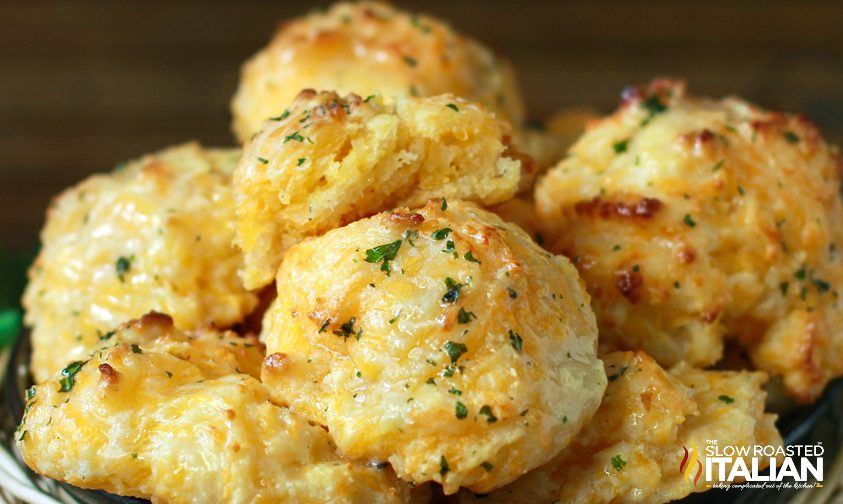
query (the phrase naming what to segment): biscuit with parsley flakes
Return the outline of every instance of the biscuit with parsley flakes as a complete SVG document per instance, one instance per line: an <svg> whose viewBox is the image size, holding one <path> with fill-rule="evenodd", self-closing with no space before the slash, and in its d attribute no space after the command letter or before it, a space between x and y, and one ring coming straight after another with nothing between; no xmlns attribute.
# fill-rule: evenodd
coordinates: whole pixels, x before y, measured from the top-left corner
<svg viewBox="0 0 843 504"><path fill-rule="evenodd" d="M307 240L289 250L275 280L280 297L266 315L262 337L269 353L261 375L275 401L326 427L344 456L390 462L401 478L417 483L439 481L448 495L462 486L481 493L498 488L554 457L593 416L607 381L596 352L596 324L575 268L565 259L542 250L519 228L468 202L434 199L421 209L388 211Z"/></svg>
<svg viewBox="0 0 843 504"><path fill-rule="evenodd" d="M68 363L64 370L29 391L25 416L16 434L17 444L27 465L40 474L81 487L169 503L205 502L210 503L285 502L315 503L348 502L394 503L409 502L412 496L410 486L397 480L389 468L348 461L339 457L326 432L285 408L270 404L266 390L256 378L264 352L255 338L242 338L232 333L207 330L187 334L174 328L171 318L154 312L122 327L84 360Z"/></svg>
<svg viewBox="0 0 843 504"><path fill-rule="evenodd" d="M285 251L304 237L318 235L356 220L398 206L421 206L431 197L459 198L490 205L507 200L516 193L530 160L508 144L508 125L498 120L481 105L448 95L424 98L401 97L389 103L374 95L364 98L352 94L344 97L332 92L303 91L283 113L265 123L260 133L248 143L234 177L237 206L237 243L245 252L244 283L252 289L271 283Z"/></svg>
<svg viewBox="0 0 843 504"><path fill-rule="evenodd" d="M239 150L206 149L190 142L131 161L109 173L94 175L59 195L51 205L41 237L42 250L29 272L29 283L23 298L26 324L32 328L32 370L37 382L48 378L70 361L80 359L116 326L152 310L173 313L177 327L189 329L212 324L225 328L242 320L257 304L256 296L245 289L237 273L243 262L242 254L233 246L235 210L230 178L239 158Z"/></svg>
<svg viewBox="0 0 843 504"><path fill-rule="evenodd" d="M767 111L734 97L717 100L689 96L680 82L656 81L646 88L627 88L621 108L613 114L593 123L564 160L551 170L536 189L537 211L547 247L572 259L587 282L605 348L644 349L664 366L684 361L696 366L710 366L722 358L724 338L735 338L748 352L756 369L768 371L794 399L806 402L816 399L830 379L843 373L843 313L837 290L843 285L843 265L838 254L843 242L843 206L840 199L841 158L806 118Z"/></svg>
<svg viewBox="0 0 843 504"><path fill-rule="evenodd" d="M467 491L460 494L460 502L506 503L511 504L546 502L582 503L631 502L661 503L680 499L694 492L705 491L720 480L705 481L703 472L696 483L697 470L706 466L705 453L708 440L715 440L720 447L782 446L782 440L774 425L775 416L764 412L765 394L762 387L767 378L762 372L705 371L681 365L667 372L643 352L617 352L602 356L609 382L602 404L592 419L577 436L573 444L564 450L550 463L525 475L514 483L481 499ZM692 468L687 473L681 469L686 447L689 451L685 466ZM761 458L759 468L763 469L769 459ZM748 467L752 464L751 457L743 457Z"/></svg>
<svg viewBox="0 0 843 504"><path fill-rule="evenodd" d="M450 93L481 103L500 118L520 127L523 120L523 104L510 65L483 45L456 32L445 23L429 16L410 14L385 3L375 2L340 2L326 9L283 23L268 45L243 64L238 90L232 101L233 129L242 143L262 128L263 121L287 107L302 89L333 90L341 94L356 93L362 96L379 94L390 98L400 96L432 96Z"/></svg>

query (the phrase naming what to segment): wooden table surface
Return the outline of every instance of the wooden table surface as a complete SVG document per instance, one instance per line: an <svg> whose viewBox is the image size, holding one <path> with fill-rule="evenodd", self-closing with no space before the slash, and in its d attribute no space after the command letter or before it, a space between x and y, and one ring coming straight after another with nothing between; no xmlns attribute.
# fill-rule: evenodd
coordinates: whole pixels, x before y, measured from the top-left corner
<svg viewBox="0 0 843 504"><path fill-rule="evenodd" d="M239 64L267 41L277 21L317 6L307 2L191 0L159 1L81 1L1 0L0 11L0 248L34 249L49 197L91 173L108 169L121 160L188 139L219 145L230 144L228 102L236 86ZM611 111L623 86L663 75L687 77L693 91L715 95L737 93L770 107L805 111L836 141L843 139L843 1L769 1L647 2L601 1L586 2L464 1L399 2L405 7L447 18L457 29L481 39L514 62L533 117L542 117L557 108L580 104Z"/></svg>

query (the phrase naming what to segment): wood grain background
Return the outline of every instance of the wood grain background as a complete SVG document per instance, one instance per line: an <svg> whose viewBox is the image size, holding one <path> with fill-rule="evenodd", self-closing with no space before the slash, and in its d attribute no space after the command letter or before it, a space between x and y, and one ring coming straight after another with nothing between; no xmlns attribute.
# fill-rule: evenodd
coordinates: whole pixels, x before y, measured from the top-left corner
<svg viewBox="0 0 843 504"><path fill-rule="evenodd" d="M1 0L0 11L0 247L33 250L49 197L92 172L108 169L121 160L191 138L218 145L230 144L228 101L236 86L239 64L268 40L277 22L320 4L306 2L191 0L161 1L79 1ZM430 1L398 2L403 6L446 18L458 29L483 41L514 62L533 117L540 117L560 107L582 104L609 111L615 105L622 86L664 76L686 76L693 91L715 95L738 93L770 107L807 112L836 141L843 139L843 1L788 1L626 2Z"/></svg>

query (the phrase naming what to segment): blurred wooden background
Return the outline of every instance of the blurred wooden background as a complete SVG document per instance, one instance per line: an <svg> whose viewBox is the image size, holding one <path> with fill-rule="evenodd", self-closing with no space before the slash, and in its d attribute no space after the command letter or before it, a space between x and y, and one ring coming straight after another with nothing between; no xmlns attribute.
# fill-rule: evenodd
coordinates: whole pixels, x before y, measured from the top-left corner
<svg viewBox="0 0 843 504"><path fill-rule="evenodd" d="M49 197L92 172L110 169L116 162L171 144L194 138L210 144L230 144L228 102L235 88L240 63L268 40L278 20L302 13L320 3L216 0L134 1L0 0L0 249L33 251ZM398 3L410 9L424 11L448 19L456 28L483 41L513 61L534 118L561 107L583 104L610 111L622 86L663 75L687 77L693 91L715 95L738 93L770 107L805 111L836 141L843 139L843 1L779 1L635 2L617 1L563 2L429 0Z"/></svg>

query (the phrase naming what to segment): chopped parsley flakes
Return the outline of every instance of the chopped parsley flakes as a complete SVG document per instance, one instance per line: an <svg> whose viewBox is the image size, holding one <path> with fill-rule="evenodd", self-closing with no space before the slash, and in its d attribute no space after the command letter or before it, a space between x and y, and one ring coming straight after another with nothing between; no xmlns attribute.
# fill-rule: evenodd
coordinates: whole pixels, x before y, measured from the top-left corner
<svg viewBox="0 0 843 504"><path fill-rule="evenodd" d="M292 133L292 134L285 136L284 141L281 143L286 143L290 141L296 141L304 143L305 141L309 141L312 143L314 142L308 137L303 137L298 130Z"/></svg>
<svg viewBox="0 0 843 504"><path fill-rule="evenodd" d="M115 264L115 269L118 277L121 282L125 282L125 274L130 270L132 262L134 261L134 255L129 256L120 256L117 260Z"/></svg>
<svg viewBox="0 0 843 504"><path fill-rule="evenodd" d="M143 352L141 348L136 344L132 344L131 347L132 353L137 354L143 354Z"/></svg>
<svg viewBox="0 0 843 504"><path fill-rule="evenodd" d="M455 414L458 419L463 419L467 417L468 413L467 408L462 402L458 401L456 401L455 406Z"/></svg>
<svg viewBox="0 0 843 504"><path fill-rule="evenodd" d="M458 106L452 103L448 103L446 106L446 107L451 109L456 112L459 112L459 110Z"/></svg>
<svg viewBox="0 0 843 504"><path fill-rule="evenodd" d="M445 284L447 288L446 292L442 298L442 302L452 304L457 302L459 298L461 289L465 285L459 283L452 278L448 276L445 280Z"/></svg>
<svg viewBox="0 0 843 504"><path fill-rule="evenodd" d="M432 238L438 241L447 238L451 231L452 231L451 228L442 228L433 232L431 236L432 236Z"/></svg>
<svg viewBox="0 0 843 504"><path fill-rule="evenodd" d="M492 424L490 423L495 423L498 419L493 413L489 405L484 405L480 408L479 413L487 417L486 422Z"/></svg>
<svg viewBox="0 0 843 504"><path fill-rule="evenodd" d="M389 262L395 259L402 242L402 240L400 239L393 242L371 248L365 251L365 261L371 263L377 263L383 261L380 269L389 275L391 271Z"/></svg>
<svg viewBox="0 0 843 504"><path fill-rule="evenodd" d="M647 117L642 121L641 125L645 126L652 121L654 117L666 111L667 107L660 99L657 95L653 95L642 101L641 105L648 113Z"/></svg>
<svg viewBox="0 0 843 504"><path fill-rule="evenodd" d="M793 132L791 131L787 131L784 135L785 140L789 143L794 144L798 143L800 141L800 137Z"/></svg>
<svg viewBox="0 0 843 504"><path fill-rule="evenodd" d="M454 342L449 340L443 346L443 350L449 355L452 364L456 363L462 354L466 353L468 350L466 344Z"/></svg>
<svg viewBox="0 0 843 504"><path fill-rule="evenodd" d="M334 335L342 337L346 339L350 336L354 334L357 340L359 340L362 334L362 328L358 329L355 335L354 325L356 321L356 317L352 316L349 320L341 325L339 330L334 330L333 333Z"/></svg>
<svg viewBox="0 0 843 504"><path fill-rule="evenodd" d="M477 319L476 315L472 312L467 311L461 307L458 313L457 319L459 324L468 324L473 319Z"/></svg>
<svg viewBox="0 0 843 504"><path fill-rule="evenodd" d="M86 362L87 361L74 361L64 368L61 372L62 377L59 382L60 385L59 392L69 392L75 386L75 376L81 369Z"/></svg>
<svg viewBox="0 0 843 504"><path fill-rule="evenodd" d="M683 219L684 224L692 228L696 226L696 223L692 218L690 214L685 214L685 215Z"/></svg>
<svg viewBox="0 0 843 504"><path fill-rule="evenodd" d="M510 329L508 332L511 345L519 354L522 353L523 339L516 333Z"/></svg>
<svg viewBox="0 0 843 504"><path fill-rule="evenodd" d="M616 154L619 154L627 151L628 147L629 139L624 139L626 140L619 141L613 144L613 149Z"/></svg>
<svg viewBox="0 0 843 504"><path fill-rule="evenodd" d="M734 402L735 400L731 397L727 395L721 395L717 398L726 404L730 404Z"/></svg>
<svg viewBox="0 0 843 504"><path fill-rule="evenodd" d="M290 114L289 110L285 110L282 114L276 117L270 117L269 119L273 121L281 121L287 118Z"/></svg>
<svg viewBox="0 0 843 504"><path fill-rule="evenodd" d="M444 455L440 455L440 475L444 476L446 474L450 471L450 469L447 461Z"/></svg>
<svg viewBox="0 0 843 504"><path fill-rule="evenodd" d="M464 254L464 259L470 262L474 262L480 264L481 264L481 260L480 262L476 257L475 258L471 251L469 251Z"/></svg>
<svg viewBox="0 0 843 504"><path fill-rule="evenodd" d="M611 463L613 467L616 471L620 471L624 468L627 463L619 454L611 458Z"/></svg>

